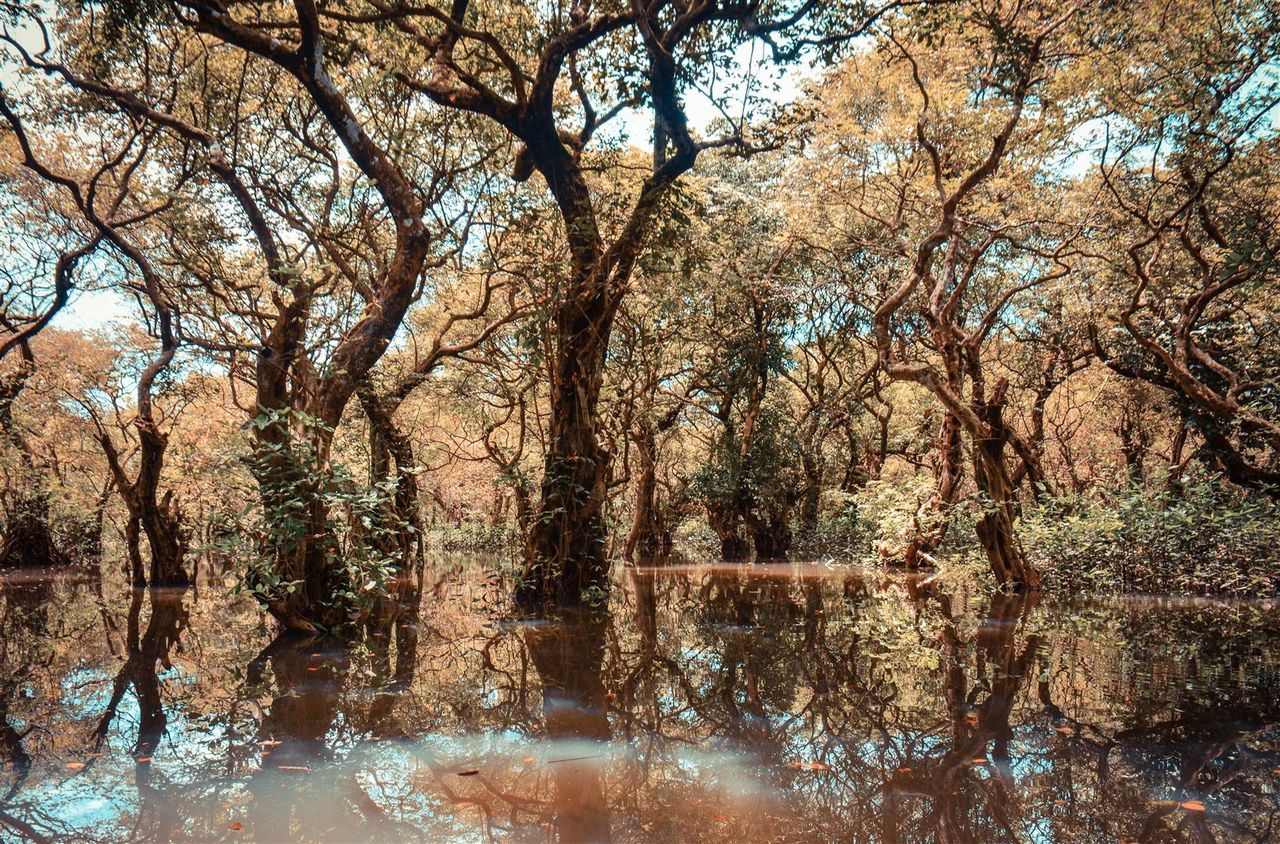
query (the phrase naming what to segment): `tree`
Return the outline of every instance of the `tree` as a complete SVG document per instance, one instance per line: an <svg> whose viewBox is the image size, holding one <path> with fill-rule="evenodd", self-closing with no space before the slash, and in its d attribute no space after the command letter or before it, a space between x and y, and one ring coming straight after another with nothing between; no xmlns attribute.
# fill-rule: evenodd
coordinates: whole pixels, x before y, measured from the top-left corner
<svg viewBox="0 0 1280 844"><path fill-rule="evenodd" d="M1092 292L1098 305L1092 333L1096 353L1116 372L1168 392L1201 440L1201 456L1238 484L1280 499L1280 360L1275 353L1275 286L1280 274L1280 215L1277 205L1280 141L1274 127L1280 91L1273 67L1280 48L1271 3L1246 3L1225 19L1193 4L1183 4L1157 28L1135 22L1132 38L1144 59L1140 70L1110 75L1102 88L1108 105L1106 146L1094 185L1107 211L1090 264L1100 280Z"/></svg>
<svg viewBox="0 0 1280 844"><path fill-rule="evenodd" d="M1014 534L1016 465L1034 465L1034 452L1006 418L1011 381L990 375L989 349L1001 339L1015 296L1065 277L1072 230L1062 225L1061 212L1040 202L1038 185L1054 175L1071 123L1067 105L1049 97L1056 69L1068 58L1077 10L1022 5L1009 8L964 8L925 13L911 25L886 32L880 46L884 64L877 76L870 55L857 64L860 71L873 74L864 88L845 92L828 82L828 96L847 112L833 111L828 125L852 129L851 137L819 135L843 167L853 167L846 198L838 196L833 204L844 219L848 248L861 254L859 261L876 268L871 289L854 293L874 301L872 323L880 366L890 378L920 384L941 404L944 413L937 444L935 508L944 508L958 499L964 436L971 442L973 472L983 508L977 535L998 581L1037 586L1041 577L1027 562ZM908 560L940 542L940 533L921 529L908 547Z"/></svg>

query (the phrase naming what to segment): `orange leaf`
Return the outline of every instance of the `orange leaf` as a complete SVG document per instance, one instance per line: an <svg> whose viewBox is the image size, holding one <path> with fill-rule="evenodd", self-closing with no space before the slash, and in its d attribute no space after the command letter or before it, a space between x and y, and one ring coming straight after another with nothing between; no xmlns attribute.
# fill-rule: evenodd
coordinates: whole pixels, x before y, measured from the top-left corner
<svg viewBox="0 0 1280 844"><path fill-rule="evenodd" d="M150 756L137 757L136 762L141 763L150 763L153 757Z"/></svg>
<svg viewBox="0 0 1280 844"><path fill-rule="evenodd" d="M68 762L65 767L70 770L80 770L85 767L85 763L81 762Z"/></svg>
<svg viewBox="0 0 1280 844"><path fill-rule="evenodd" d="M1178 805L1184 810L1190 812L1205 812L1205 806L1202 801L1194 800L1182 802Z"/></svg>
<svg viewBox="0 0 1280 844"><path fill-rule="evenodd" d="M243 823L239 822L232 822L228 824L228 829L232 831L239 831L245 828Z"/></svg>

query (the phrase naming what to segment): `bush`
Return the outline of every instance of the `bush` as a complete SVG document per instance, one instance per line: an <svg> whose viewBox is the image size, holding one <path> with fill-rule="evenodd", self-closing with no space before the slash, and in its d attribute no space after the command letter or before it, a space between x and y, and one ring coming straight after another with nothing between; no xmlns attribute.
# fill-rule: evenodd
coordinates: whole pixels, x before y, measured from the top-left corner
<svg viewBox="0 0 1280 844"><path fill-rule="evenodd" d="M521 542L518 532L511 526L504 524L493 524L486 520L474 519L464 519L457 523L431 525L426 531L427 547L437 551L463 553L481 553L508 554L520 548Z"/></svg>
<svg viewBox="0 0 1280 844"><path fill-rule="evenodd" d="M1103 501L1074 497L1061 498L1025 511L1018 531L1028 556L1046 575L1049 587L1056 590L1255 595L1273 595L1280 584L1280 510L1273 503L1224 485L1211 478L1185 483L1179 490L1166 483L1153 488L1132 487L1115 492Z"/></svg>

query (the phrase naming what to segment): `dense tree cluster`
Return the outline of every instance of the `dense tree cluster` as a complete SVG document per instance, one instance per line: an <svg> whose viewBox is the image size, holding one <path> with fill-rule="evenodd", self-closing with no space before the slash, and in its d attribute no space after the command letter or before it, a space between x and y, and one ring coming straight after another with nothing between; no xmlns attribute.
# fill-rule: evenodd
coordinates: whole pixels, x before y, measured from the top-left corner
<svg viewBox="0 0 1280 844"><path fill-rule="evenodd" d="M1064 512L1139 487L1175 498L1201 481L1269 508L1280 495L1280 134L1280 11L1271 0L1141 0L1072 4L992 0L501 2L168 0L32 3L4 1L0 110L0 435L0 566L53 565L100 553L115 527L135 584L184 584L197 555L232 554L247 586L284 628L309 632L378 623L411 640L427 539L481 526L517 551L515 599L523 604L591 602L610 588L610 561L659 562L704 529L725 561L835 552L861 538L878 557L909 566L937 563L946 545L971 541L999 583L1035 589L1055 573L1019 536L1028 513Z"/></svg>

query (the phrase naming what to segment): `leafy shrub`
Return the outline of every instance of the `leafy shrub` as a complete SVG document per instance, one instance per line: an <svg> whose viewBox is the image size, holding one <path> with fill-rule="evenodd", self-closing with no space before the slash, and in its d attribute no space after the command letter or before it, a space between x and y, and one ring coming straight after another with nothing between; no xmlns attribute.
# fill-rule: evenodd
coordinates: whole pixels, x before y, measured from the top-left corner
<svg viewBox="0 0 1280 844"><path fill-rule="evenodd" d="M494 524L486 520L476 519L465 519L455 524L437 524L426 529L427 544L432 550L459 553L477 553L482 552L506 555L520 547L521 539L517 530L506 524Z"/></svg>
<svg viewBox="0 0 1280 844"><path fill-rule="evenodd" d="M1224 593L1242 595L1273 594L1280 585L1280 510L1274 504L1208 478L1183 484L1179 490L1166 483L1150 489L1135 487L1120 490L1102 501L1068 496L1025 511L1018 530L1028 557L1046 573L1050 588L1073 591L1131 591L1161 593Z"/></svg>

